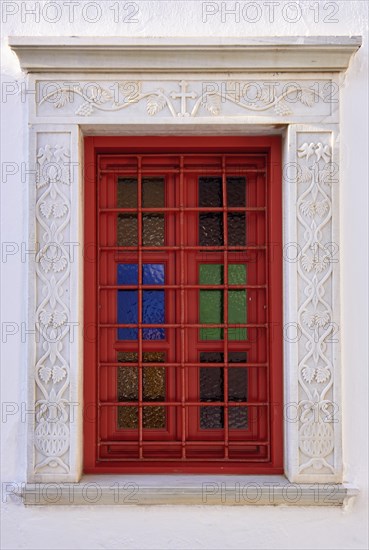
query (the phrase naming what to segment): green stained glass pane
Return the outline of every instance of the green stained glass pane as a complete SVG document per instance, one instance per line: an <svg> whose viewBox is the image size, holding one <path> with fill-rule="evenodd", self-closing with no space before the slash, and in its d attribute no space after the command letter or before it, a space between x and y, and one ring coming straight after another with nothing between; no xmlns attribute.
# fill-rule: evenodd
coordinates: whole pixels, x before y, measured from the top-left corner
<svg viewBox="0 0 369 550"><path fill-rule="evenodd" d="M222 323L223 317L223 291L219 290L200 290L200 323L207 324ZM223 265L219 264L200 264L200 269L199 280L201 285L215 285L222 284L223 280ZM200 338L203 340L218 340L223 338L223 329L219 328L202 328L200 331Z"/></svg>
<svg viewBox="0 0 369 550"><path fill-rule="evenodd" d="M200 290L200 324L219 324L223 322L223 292L220 290ZM210 328L200 328L200 338L203 340L218 340L223 339L223 328L208 327Z"/></svg>
<svg viewBox="0 0 369 550"><path fill-rule="evenodd" d="M247 300L246 302L247 295L246 290L229 290L228 295L228 320L230 324L237 323L245 324L247 321ZM246 284L246 266L242 264L230 264L228 267L228 280L230 285L235 284L239 285L242 284ZM247 328L228 328L228 336L229 340L243 340L247 339Z"/></svg>
<svg viewBox="0 0 369 550"><path fill-rule="evenodd" d="M247 322L246 307L246 290L230 290L228 293L228 322L231 324L238 324L236 323L244 324ZM228 328L228 340L247 340L247 328L238 328Z"/></svg>
<svg viewBox="0 0 369 550"><path fill-rule="evenodd" d="M246 265L240 264L230 264L228 267L228 281L230 285L235 284L239 285L242 284L246 284Z"/></svg>
<svg viewBox="0 0 369 550"><path fill-rule="evenodd" d="M224 320L224 295L223 290L200 290L200 324L221 324ZM246 301L246 290L228 290L228 323L233 324L240 323L244 324L247 322ZM199 281L201 285L219 285L223 284L223 264L200 264L199 277ZM235 285L246 284L246 266L242 264L230 264L228 267L228 281L229 285ZM219 340L223 339L223 328L200 328L200 336L201 340ZM247 328L228 328L228 340L245 340L247 337Z"/></svg>
<svg viewBox="0 0 369 550"><path fill-rule="evenodd" d="M219 285L223 284L223 264L200 264L200 275L199 279L201 285Z"/></svg>

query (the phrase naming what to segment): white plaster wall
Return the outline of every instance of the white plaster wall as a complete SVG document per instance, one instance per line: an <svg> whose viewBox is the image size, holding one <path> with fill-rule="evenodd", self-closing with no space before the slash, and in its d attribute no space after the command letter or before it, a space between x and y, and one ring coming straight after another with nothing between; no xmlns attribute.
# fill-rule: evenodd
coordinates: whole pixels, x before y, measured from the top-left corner
<svg viewBox="0 0 369 550"><path fill-rule="evenodd" d="M364 44L352 63L343 83L341 139L342 154L341 175L341 236L342 318L340 335L342 339L344 424L343 433L345 479L360 488L362 494L346 509L323 508L223 507L32 507L26 508L14 498L3 495L2 530L2 548L115 549L247 549L320 548L349 549L367 548L367 407L368 403L367 380L368 363L367 356L368 325L367 321L368 153L367 69L368 57L368 1L318 2L275 2L274 22L271 16L271 2L258 1L260 21L252 23L242 19L238 24L230 14L222 22L220 1L212 4L220 11L203 22L201 1L134 1L139 9L136 23L122 21L131 10L124 1L100 1L101 17L96 23L91 22L96 13L93 7L86 8L87 1L76 0L73 22L66 1L18 1L2 2L2 86L24 81L16 59L7 46L7 35L55 35L198 36L363 35ZM26 338L21 329L26 320L26 267L24 254L27 241L27 182L22 173L22 164L27 160L26 107L19 93L2 97L2 164L1 199L2 283L2 483L25 481L26 418L21 413L26 397ZM296 4L300 5L303 15L296 24L285 20L294 17ZM249 19L256 17L252 3L240 1L240 7L248 6ZM6 176L4 162L13 162L15 174ZM40 10L40 20L25 12L26 7ZM114 22L115 10L120 9L120 22ZM59 5L60 21L49 22L58 16L55 5ZM235 2L226 2L229 9ZM8 330L16 333L6 336ZM50 2L54 7L45 8Z"/></svg>

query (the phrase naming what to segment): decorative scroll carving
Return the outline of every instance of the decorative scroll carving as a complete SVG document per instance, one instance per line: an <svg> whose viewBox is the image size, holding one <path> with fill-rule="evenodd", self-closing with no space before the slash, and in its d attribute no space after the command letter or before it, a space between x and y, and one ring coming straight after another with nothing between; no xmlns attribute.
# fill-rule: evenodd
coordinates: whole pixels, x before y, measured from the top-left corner
<svg viewBox="0 0 369 550"><path fill-rule="evenodd" d="M332 397L333 378L334 374L332 344L335 331L332 309L332 274L336 247L332 241L332 208L331 187L335 180L337 170L332 161L332 152L331 145L327 138L330 134L311 134L322 141L297 143L298 171L298 193L297 208L299 253L298 268L298 284L300 300L298 311L298 324L301 332L298 346L299 352L298 374L300 419L299 436L300 459L299 466L299 473L335 473L332 452L334 448L334 426L336 410Z"/></svg>
<svg viewBox="0 0 369 550"><path fill-rule="evenodd" d="M328 86L326 80L320 87L316 82L309 86L309 82L272 82L266 83L262 81L242 82L233 81L221 82L189 82L182 80L178 83L162 81L160 87L153 88L155 82L132 81L120 81L109 83L96 82L92 83L44 83L39 89L38 107L49 105L55 109L65 109L73 103L73 112L67 111L71 115L86 117L100 113L114 113L124 110L142 102L146 102L146 114L153 117L164 110L167 116L176 117L216 116L223 115L226 107L233 106L232 115L259 115L270 112L273 116L282 117L295 114L299 108L300 112L308 111L321 102L325 114L329 114L330 104L324 96L324 87ZM175 85L176 89L170 89Z"/></svg>
<svg viewBox="0 0 369 550"><path fill-rule="evenodd" d="M36 399L35 408L36 418L35 437L36 457L35 472L69 472L68 452L69 448L69 402L68 398L69 386L69 354L70 310L69 304L70 254L65 244L69 238L70 208L70 162L69 151L61 145L53 146L47 145L38 149L37 156L37 193L36 214L38 237L40 247L36 259L37 293L36 328L38 335L37 355L35 369Z"/></svg>

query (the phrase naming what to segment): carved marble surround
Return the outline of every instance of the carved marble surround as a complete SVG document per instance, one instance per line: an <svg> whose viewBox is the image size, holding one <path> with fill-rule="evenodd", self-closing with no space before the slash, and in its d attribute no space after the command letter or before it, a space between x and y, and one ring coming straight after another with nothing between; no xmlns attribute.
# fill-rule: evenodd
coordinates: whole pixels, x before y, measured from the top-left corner
<svg viewBox="0 0 369 550"><path fill-rule="evenodd" d="M141 67L135 73L130 66L123 70L124 61L101 74L96 65L104 66L104 55L89 63L84 48L79 49L82 69L79 73L61 41L58 48L53 41L54 67L48 56L47 68L42 63L42 53L47 46L47 39L29 39L29 49L37 49L38 40L42 47L38 64L29 62L26 39L13 39L10 44L19 56L22 67L30 73L27 80L29 110L30 163L35 169L30 191L30 244L37 243L35 261L29 262L29 322L36 325L37 336L29 349L29 407L36 411L28 429L28 482L77 482L82 474L83 360L82 354L83 338L82 268L84 255L82 204L83 172L82 134L239 134L282 133L284 141L283 159L284 279L285 465L286 475L291 482L342 482L341 431L339 276L340 257L338 228L339 172L339 89L343 79L340 73L348 64L350 55L359 47L359 42L343 38L334 44L343 47L348 57L341 67L333 66L329 41L316 39L318 62L311 68L311 49L296 44L294 48L300 52L302 73L290 68L286 61L291 52L277 59L274 71L261 60L259 67L250 68L250 58L258 44L243 43L244 62L230 73L214 70L215 56L222 54L222 45L214 43L210 61L181 71L182 50L176 44L178 66L154 71L151 66ZM273 54L276 44L269 44L269 52ZM127 46L121 44L122 56ZM94 46L91 40L89 55Z"/></svg>

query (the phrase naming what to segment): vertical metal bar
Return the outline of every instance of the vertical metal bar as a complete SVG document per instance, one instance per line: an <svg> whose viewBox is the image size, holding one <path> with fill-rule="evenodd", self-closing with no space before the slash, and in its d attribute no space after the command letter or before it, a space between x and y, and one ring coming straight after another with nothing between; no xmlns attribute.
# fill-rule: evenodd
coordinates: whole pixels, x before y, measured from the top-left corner
<svg viewBox="0 0 369 550"><path fill-rule="evenodd" d="M271 182L269 182L269 178L271 178L271 170L269 170L268 162L264 158L265 168L265 173L256 176L257 182L260 177L264 178L264 197L266 210L264 216L264 233L267 246L265 252L266 257L264 262L266 273L265 272L266 294L265 298L266 302L267 319L266 338L265 345L266 343L266 354L268 365L266 370L267 396L267 402L270 403L270 344L269 339L271 334L269 324L270 322L269 299L269 268L271 260L270 255L270 244L268 244L269 238L268 230L269 206L268 194L269 190L269 184L271 187ZM270 440L271 424L271 420L270 416L272 413L271 407L268 408L267 423L267 439ZM259 349L257 360L260 361ZM270 445L268 445L268 452L270 455ZM256 329L256 331L262 330L264 329ZM258 283L259 281L259 272L258 274ZM261 214L257 213L257 217ZM272 326L271 330L275 330Z"/></svg>
<svg viewBox="0 0 369 550"><path fill-rule="evenodd" d="M224 326L223 331L224 359L224 445L224 458L227 459L229 455L229 437L228 414L228 325L228 249L228 227L227 204L227 189L225 156L223 154L222 159L222 186L223 208L223 227L224 237L223 268L224 290L223 306Z"/></svg>
<svg viewBox="0 0 369 550"><path fill-rule="evenodd" d="M142 278L142 229L143 225L142 220L142 156L137 156L138 166L138 174L137 183L138 187L137 192L137 213L138 221L137 225L138 229L138 427L139 459L143 459L143 408L142 404L143 398L143 384L142 361Z"/></svg>
<svg viewBox="0 0 369 550"><path fill-rule="evenodd" d="M185 322L185 289L184 285L185 281L184 234L184 179L183 175L184 161L184 157L180 156L179 194L180 220L180 302L180 335L180 345L181 381L181 435L181 453L182 459L186 459L186 395L187 391L186 383L185 360L185 330L184 326Z"/></svg>
<svg viewBox="0 0 369 550"><path fill-rule="evenodd" d="M97 263L96 270L97 284L101 285L100 274L100 262L101 258L100 254L101 238L101 214L97 213L96 241L97 252L99 252L95 255ZM101 377L100 368L97 371L97 385L96 389L98 409L97 411L96 434L98 446L101 440L100 433L101 414L100 399ZM97 306L97 326L96 330L97 334L96 351L98 361L101 361L101 348L100 309L99 305L100 297ZM96 194L96 201L97 209L99 209L100 201L100 193L102 177L100 170L100 158L98 155L97 159L96 186L95 190ZM104 181L106 182L109 176L105 176ZM100 453L100 447L98 447L98 456Z"/></svg>

